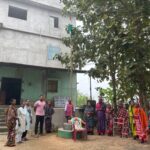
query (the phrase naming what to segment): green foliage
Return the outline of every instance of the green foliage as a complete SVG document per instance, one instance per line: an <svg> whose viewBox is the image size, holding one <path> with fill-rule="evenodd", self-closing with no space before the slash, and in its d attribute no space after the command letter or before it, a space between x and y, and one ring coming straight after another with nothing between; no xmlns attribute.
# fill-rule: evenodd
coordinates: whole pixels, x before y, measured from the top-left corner
<svg viewBox="0 0 150 150"><path fill-rule="evenodd" d="M88 98L89 97L85 95L80 92L78 92L77 105L79 107L80 107L84 105L86 105Z"/></svg>
<svg viewBox="0 0 150 150"><path fill-rule="evenodd" d="M62 54L58 56L59 60L69 68L70 66L70 59L72 59L74 68L81 68L88 62L92 62L95 64L95 68L92 68L89 73L92 77L97 78L101 81L108 80L112 88L113 94L113 103L116 108L117 99L127 99L132 97L136 94L139 95L143 105L145 105L145 101L149 97L150 81L150 41L150 20L150 1L148 0L81 0L63 0L65 5L64 10L64 14L68 14L76 16L78 20L82 21L84 27L75 27L72 29L72 33L70 37L64 38L64 43L72 49L72 58L67 54Z"/></svg>
<svg viewBox="0 0 150 150"><path fill-rule="evenodd" d="M57 55L54 57L63 63L61 64L65 64L67 69L71 69L71 60L72 60L72 67L73 67L72 69L76 69L77 68L82 69L83 65L84 67L87 61L86 60L85 52L86 50L85 44L84 46L85 40L84 36L83 36L78 28L72 27L72 32L71 37L65 37L64 36L63 41L66 46L71 48L72 49L71 53L72 53L72 58L70 52L69 54L67 53L62 53L58 55ZM66 28L66 32L68 29L69 28Z"/></svg>
<svg viewBox="0 0 150 150"><path fill-rule="evenodd" d="M100 95L104 97L107 102L112 104L113 102L113 92L112 88L102 88L98 87L97 90L98 90Z"/></svg>

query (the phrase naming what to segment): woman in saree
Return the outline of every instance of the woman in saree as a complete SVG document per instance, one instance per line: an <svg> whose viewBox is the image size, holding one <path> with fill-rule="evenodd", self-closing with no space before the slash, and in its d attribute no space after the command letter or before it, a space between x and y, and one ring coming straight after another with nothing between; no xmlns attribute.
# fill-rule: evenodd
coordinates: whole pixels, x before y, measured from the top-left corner
<svg viewBox="0 0 150 150"><path fill-rule="evenodd" d="M129 133L129 118L127 108L126 110L125 106L122 101L120 102L119 103L117 115L118 122L117 125L119 129L119 133L122 138L123 135L127 137Z"/></svg>
<svg viewBox="0 0 150 150"><path fill-rule="evenodd" d="M134 110L134 117L136 132L136 134L141 142L142 143L146 142L148 140L148 136L147 132L148 128L148 119L144 110L140 105L139 103L136 103L136 106Z"/></svg>
<svg viewBox="0 0 150 150"><path fill-rule="evenodd" d="M106 107L105 103L104 103L102 98L100 96L99 101L96 105L97 120L98 122L97 127L97 131L99 135L105 135L106 125L106 117L105 110L106 112Z"/></svg>
<svg viewBox="0 0 150 150"><path fill-rule="evenodd" d="M8 134L7 139L6 146L11 147L15 146L15 141L16 135L15 131L17 116L17 112L15 104L16 106L16 99L12 99L11 101L11 105L9 107L6 111L6 123L8 130Z"/></svg>
<svg viewBox="0 0 150 150"><path fill-rule="evenodd" d="M45 127L46 133L51 133L52 125L52 115L54 114L54 110L50 101L46 103L45 112Z"/></svg>
<svg viewBox="0 0 150 150"><path fill-rule="evenodd" d="M114 114L114 110L110 104L108 104L106 110L106 128L107 134L108 136L112 136L113 134L113 120Z"/></svg>
<svg viewBox="0 0 150 150"><path fill-rule="evenodd" d="M73 117L75 112L74 109L74 105L72 104L72 100L70 100L66 103L65 110L65 115L67 123L68 121L69 120Z"/></svg>
<svg viewBox="0 0 150 150"><path fill-rule="evenodd" d="M150 103L149 101L149 105L148 118L148 132L150 135Z"/></svg>
<svg viewBox="0 0 150 150"><path fill-rule="evenodd" d="M87 133L92 134L94 134L94 109L91 105L90 101L88 101L87 104L86 108L85 106L84 115L85 121L86 123Z"/></svg>
<svg viewBox="0 0 150 150"><path fill-rule="evenodd" d="M129 107L128 111L129 115L129 120L131 133L133 138L136 139L137 138L136 133L135 124L134 119L134 115L135 105L134 100L131 100L129 103Z"/></svg>

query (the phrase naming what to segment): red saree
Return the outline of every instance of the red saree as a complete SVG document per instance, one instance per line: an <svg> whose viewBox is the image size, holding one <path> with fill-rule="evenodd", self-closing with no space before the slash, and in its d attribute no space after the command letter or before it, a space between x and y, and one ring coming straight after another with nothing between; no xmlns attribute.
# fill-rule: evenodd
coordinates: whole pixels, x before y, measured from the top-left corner
<svg viewBox="0 0 150 150"><path fill-rule="evenodd" d="M148 121L145 111L144 112L143 108L137 107L134 109L134 117L136 130L136 134L139 138L141 142L144 142L148 140L147 130L148 126Z"/></svg>

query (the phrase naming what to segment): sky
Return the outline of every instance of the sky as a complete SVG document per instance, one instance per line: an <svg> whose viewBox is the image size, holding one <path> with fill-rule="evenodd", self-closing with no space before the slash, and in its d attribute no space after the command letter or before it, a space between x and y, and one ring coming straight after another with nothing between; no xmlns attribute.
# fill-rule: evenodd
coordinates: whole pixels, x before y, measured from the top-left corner
<svg viewBox="0 0 150 150"><path fill-rule="evenodd" d="M77 75L77 84L78 82L77 86L77 90L82 93L88 96L89 98L90 96L90 79L88 75L89 74L79 73ZM92 96L93 100L97 100L96 101L98 100L99 92L94 88L100 87L105 88L109 87L108 82L105 81L101 83L98 83L97 80L92 79ZM94 66L93 64L88 64L82 69L84 70L88 70Z"/></svg>
<svg viewBox="0 0 150 150"><path fill-rule="evenodd" d="M90 79L88 75L89 74L79 73L77 75L77 90L82 93L88 96L89 98L90 96ZM98 83L97 80L92 79L92 96L93 100L98 100L99 93L95 88L99 87L104 88L105 88L109 87L108 82L105 81L101 83ZM94 67L94 64L88 64L82 69L84 70L88 70L93 67ZM76 21L76 26L83 26L83 23L80 21Z"/></svg>

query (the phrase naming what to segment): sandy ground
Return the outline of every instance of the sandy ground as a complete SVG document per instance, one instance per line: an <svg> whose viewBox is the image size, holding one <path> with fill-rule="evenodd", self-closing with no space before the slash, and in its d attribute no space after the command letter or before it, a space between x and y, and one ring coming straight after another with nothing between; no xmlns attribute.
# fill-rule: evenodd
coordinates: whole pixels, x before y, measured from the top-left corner
<svg viewBox="0 0 150 150"><path fill-rule="evenodd" d="M50 134L52 135L48 135L37 138L30 138L30 140L22 144L16 145L17 146L12 148L6 147L4 147L6 136L4 136L0 135L0 150L150 150L150 144L141 144L136 141L135 141L130 138L111 137L105 136L98 136L96 135L92 136L88 136L88 140L86 141L81 141L77 140L75 143L72 139L65 139L57 137L56 134Z"/></svg>

